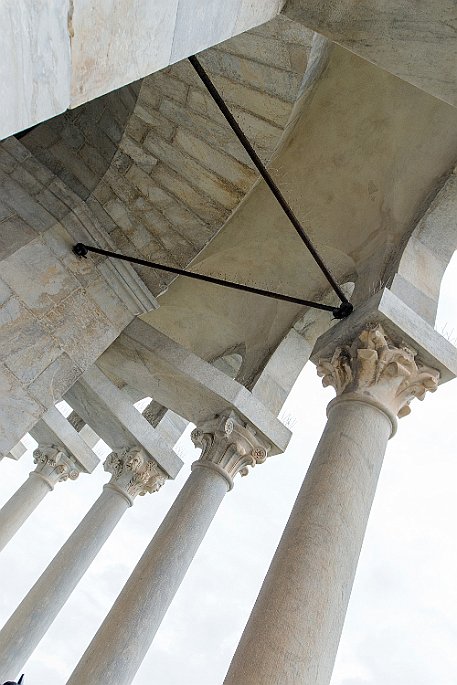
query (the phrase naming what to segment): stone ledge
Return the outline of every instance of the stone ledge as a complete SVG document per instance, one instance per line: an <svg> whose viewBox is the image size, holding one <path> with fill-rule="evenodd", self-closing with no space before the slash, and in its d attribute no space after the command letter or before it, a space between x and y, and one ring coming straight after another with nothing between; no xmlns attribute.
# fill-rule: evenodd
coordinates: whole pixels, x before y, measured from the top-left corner
<svg viewBox="0 0 457 685"><path fill-rule="evenodd" d="M118 384L128 383L143 393L154 397L156 401L196 425L214 415L233 409L262 435L271 445L270 456L284 452L292 434L263 403L242 385L158 330L136 318L97 361L97 365L104 373Z"/></svg>
<svg viewBox="0 0 457 685"><path fill-rule="evenodd" d="M388 289L383 289L374 295L366 302L355 310L348 318L338 323L318 338L310 358L313 363L317 364L319 359L331 356L336 347L350 343L360 331L368 325L382 324L384 329L394 342L407 344L417 350L419 360L425 365L439 370L440 374L439 384L449 381L457 376L457 349L414 311Z"/></svg>

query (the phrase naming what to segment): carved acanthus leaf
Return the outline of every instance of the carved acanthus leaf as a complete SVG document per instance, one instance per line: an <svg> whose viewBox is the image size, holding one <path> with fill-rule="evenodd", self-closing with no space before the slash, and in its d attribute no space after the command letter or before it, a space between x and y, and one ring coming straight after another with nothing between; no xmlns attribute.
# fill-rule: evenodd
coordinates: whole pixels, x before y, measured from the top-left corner
<svg viewBox="0 0 457 685"><path fill-rule="evenodd" d="M33 458L36 468L32 473L42 478L52 487L58 482L66 481L67 479L74 480L79 476L79 469L74 458L58 447L54 445L39 445L33 453Z"/></svg>
<svg viewBox="0 0 457 685"><path fill-rule="evenodd" d="M235 475L239 473L243 476L248 474L249 468L264 462L267 458L269 446L264 439L256 435L256 431L245 422L232 411L229 415L219 415L200 424L191 434L191 438L195 445L202 448L202 452L200 458L196 464L200 463L208 465L213 464L226 474L230 483Z"/></svg>
<svg viewBox="0 0 457 685"><path fill-rule="evenodd" d="M127 496L132 499L138 495L142 496L148 493L157 492L167 479L166 475L152 458L141 447L135 446L133 447L125 448L109 454L104 463L104 469L112 474L110 483L116 485L117 489L124 491Z"/></svg>
<svg viewBox="0 0 457 685"><path fill-rule="evenodd" d="M385 333L380 324L363 330L351 345L337 348L331 358L319 360L317 371L322 378L324 386L333 385L338 396L346 393L359 394L362 399L369 397L384 405L397 416L401 417L410 413L409 405L413 398L423 399L427 391L433 392L438 386L439 372L420 363L417 358L417 351L405 344L395 345Z"/></svg>

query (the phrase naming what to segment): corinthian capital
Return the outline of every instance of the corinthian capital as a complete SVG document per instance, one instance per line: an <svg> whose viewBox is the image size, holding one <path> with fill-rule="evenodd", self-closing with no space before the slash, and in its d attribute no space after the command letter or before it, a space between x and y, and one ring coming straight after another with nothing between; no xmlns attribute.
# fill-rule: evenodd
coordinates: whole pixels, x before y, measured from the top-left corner
<svg viewBox="0 0 457 685"><path fill-rule="evenodd" d="M191 438L195 446L202 448L202 453L198 461L194 463L192 467L204 466L215 469L225 477L232 489L234 476L239 473L243 476L247 475L249 471L248 467L264 462L267 457L269 446L265 440L256 435L255 429L248 425L235 412L231 411L203 422L192 432Z"/></svg>
<svg viewBox="0 0 457 685"><path fill-rule="evenodd" d="M394 416L403 417L411 412L409 405L414 397L423 400L427 391L436 391L440 373L436 370L422 365L417 358L417 351L406 345L393 343L386 334L380 324L373 327L367 327L359 334L352 344L337 348L331 358L320 359L317 366L317 372L322 378L323 386L331 385L335 388L337 396L344 396L365 401L371 401L381 405Z"/></svg>
<svg viewBox="0 0 457 685"><path fill-rule="evenodd" d="M30 474L42 478L52 490L56 483L69 479L74 481L79 475L79 468L74 458L55 445L39 445L33 453L33 459L37 468Z"/></svg>
<svg viewBox="0 0 457 685"><path fill-rule="evenodd" d="M168 478L152 458L141 447L135 446L110 453L104 463L104 469L113 475L106 486L119 492L125 496L131 506L136 495L143 496L147 493L152 493L158 491Z"/></svg>

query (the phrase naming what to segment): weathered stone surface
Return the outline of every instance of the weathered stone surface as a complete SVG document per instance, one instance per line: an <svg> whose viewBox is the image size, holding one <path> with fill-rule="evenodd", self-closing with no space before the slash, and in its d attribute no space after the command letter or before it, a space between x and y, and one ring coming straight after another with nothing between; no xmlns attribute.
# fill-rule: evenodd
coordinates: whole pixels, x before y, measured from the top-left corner
<svg viewBox="0 0 457 685"><path fill-rule="evenodd" d="M396 346L405 346L412 349L421 365L438 369L440 383L448 381L457 376L457 351L455 347L389 289L383 289L372 296L349 317L321 335L316 343L311 359L317 363L319 357L326 357L335 346L336 341L340 347L346 346L348 342L353 339L370 324L373 329L380 326Z"/></svg>
<svg viewBox="0 0 457 685"><path fill-rule="evenodd" d="M0 280L0 305L2 305L10 298L12 294L10 289L8 287L4 282Z"/></svg>
<svg viewBox="0 0 457 685"><path fill-rule="evenodd" d="M118 384L127 383L147 395L153 396L156 401L196 424L209 416L233 409L251 425L255 425L259 435L262 434L271 446L271 453L275 454L284 450L290 436L288 429L265 408L258 399L239 383L163 334L137 319L126 330L112 346L98 359L98 366Z"/></svg>
<svg viewBox="0 0 457 685"><path fill-rule="evenodd" d="M18 433L24 434L36 421L44 410L57 402L82 373L117 336L135 315L157 305L155 299L130 266L123 263L112 263L103 258L79 259L70 250L76 241L95 242L110 248L114 246L88 207L58 179L46 172L35 159L29 171L9 166L16 179L0 178L0 209L5 240L11 238L8 244L8 256L1 260L0 305L1 338L0 343L0 363L10 387L11 404L1 416L4 445L9 439L11 448L18 440ZM17 141L9 140L0 148L8 150L6 154L27 163L31 162L30 152ZM40 204L34 202L37 197L43 205L41 217L51 217L47 228L41 223L39 233L21 218L37 212L35 219L40 220ZM24 411L17 411L13 422L10 415L16 398L24 404ZM14 220L15 233L9 237L10 211ZM8 204L12 196L14 201L14 211Z"/></svg>
<svg viewBox="0 0 457 685"><path fill-rule="evenodd" d="M160 69L189 55L198 52L270 19L278 14L283 3L279 0L253 3L247 0L232 0L221 5L217 0L197 4L175 0L155 2L153 9L145 0L137 0L134 12L128 13L130 19L126 25L125 17L131 6L122 4L114 7L109 3L102 7L95 4L76 1L70 13L72 64L71 106L75 106ZM130 54L132 59L125 59ZM99 31L102 24L103 32Z"/></svg>
<svg viewBox="0 0 457 685"><path fill-rule="evenodd" d="M192 157L217 174L245 192L252 186L257 177L256 173L250 170L247 166L216 150L208 143L182 128L178 128L175 138L176 144Z"/></svg>
<svg viewBox="0 0 457 685"><path fill-rule="evenodd" d="M192 466L191 474L96 635L69 680L69 685L81 685L92 678L106 685L115 677L119 684L126 685L131 682L148 649L173 598L228 489L233 485L232 477L239 473L245 475L249 467L266 460L268 445L253 427L249 426L233 411L212 417L196 428L192 435L196 445L203 447L202 455ZM128 656L119 646L127 638L129 646Z"/></svg>
<svg viewBox="0 0 457 685"><path fill-rule="evenodd" d="M0 452L4 455L17 443L27 430L35 424L44 410L44 406L40 399L36 399L30 396L21 385L13 374L2 364L0 365Z"/></svg>
<svg viewBox="0 0 457 685"><path fill-rule="evenodd" d="M303 76L287 71L282 71L271 65L260 65L237 55L228 54L215 49L205 53L202 62L212 72L230 78L279 98L284 101L293 102L295 98Z"/></svg>
<svg viewBox="0 0 457 685"><path fill-rule="evenodd" d="M2 3L0 7L0 22L3 36L0 47L0 90L3 111L0 138L29 127L64 111L70 104L70 38L67 27L68 3L64 0L56 0L51 3L24 2L20 4Z"/></svg>
<svg viewBox="0 0 457 685"><path fill-rule="evenodd" d="M1 209L2 215L1 221L0 244L0 260L4 259L29 242L36 238L38 234L33 228L26 224L24 220L17 216L14 210L3 204Z"/></svg>
<svg viewBox="0 0 457 685"><path fill-rule="evenodd" d="M100 461L99 459L83 439L78 431L71 424L60 412L56 407L51 407L43 416L37 424L31 429L30 433L39 445L52 444L68 454L72 456L80 471L88 473L92 473Z"/></svg>
<svg viewBox="0 0 457 685"><path fill-rule="evenodd" d="M2 262L2 277L9 286L19 295L30 311L37 313L45 313L58 304L79 287L79 283L71 273L64 269L49 248L43 244L41 240L37 239L28 243ZM23 277L27 274L27 278Z"/></svg>
<svg viewBox="0 0 457 685"><path fill-rule="evenodd" d="M434 198L416 226L404 250L399 263L394 265L392 270L396 271L390 286L391 291L398 295L402 301L410 307L429 323L433 325L435 321L438 305L441 281L448 264L457 246L456 216L457 210L457 177L455 169Z"/></svg>
<svg viewBox="0 0 457 685"><path fill-rule="evenodd" d="M80 368L87 368L96 361L100 348L106 348L117 336L118 332L111 324L104 314L86 295L82 289L77 289L48 312L43 319L45 325L54 338L59 341L61 347ZM86 341L85 346L81 345L81 338Z"/></svg>
<svg viewBox="0 0 457 685"><path fill-rule="evenodd" d="M165 141L153 140L149 138L145 142L146 147L154 154L160 158L166 158L167 162L172 169L184 176L186 180L213 198L227 209L232 207L241 197L241 192L234 188L206 169L203 164L200 164L188 156L180 154L176 148Z"/></svg>
<svg viewBox="0 0 457 685"><path fill-rule="evenodd" d="M287 16L324 35L373 63L420 88L449 103L457 106L457 88L455 74L455 67L457 56L455 40L455 6L446 0L436 0L432 3L422 0L411 3L405 2L400 4L394 0L387 0L380 5L374 0L362 3L351 0L321 0L318 4L311 0L289 0L283 10Z"/></svg>
<svg viewBox="0 0 457 685"><path fill-rule="evenodd" d="M52 226L55 220L51 213L47 211L32 197L28 191L4 172L0 171L0 183L3 201L13 209L18 216L32 228L39 232L46 230Z"/></svg>
<svg viewBox="0 0 457 685"><path fill-rule="evenodd" d="M117 241L117 247L133 256L164 255L165 261L185 266L204 246L256 180L252 163L239 144L188 62L184 60L131 86L127 86L44 124L26 135L22 141L81 198L87 201L100 223ZM263 159L268 160L277 144L296 95L301 74L293 74L295 86L291 91L290 49L295 48L306 56L310 46L309 33L302 29L284 40L280 31L266 28L210 50L201 57L225 65L222 76L206 66ZM158 294L170 278L166 274L158 279L152 272L140 268L139 273ZM57 216L63 219L62 197L57 195L53 204ZM264 84L275 75L275 94L265 92ZM205 5L205 15L211 16L216 5ZM187 8L179 6L178 21L186 16ZM238 24L237 13L230 10L232 24ZM192 11L198 24L199 9L193 6ZM273 23L288 24L293 22L279 18ZM277 96L287 90L287 102ZM43 189L37 198L43 205L44 194ZM264 8L255 10L263 17Z"/></svg>
<svg viewBox="0 0 457 685"><path fill-rule="evenodd" d="M327 265L340 281L361 282L354 302L357 309L377 287L395 262L397 251L455 164L457 121L455 110L338 47L318 41L303 85L302 96L295 108L293 123L288 127L270 167L286 198L321 252ZM160 299L161 306L151 323L206 359L213 359L242 343L247 347L239 380L251 387L264 365L259 364L260 357L266 361L300 313L257 298L249 304L248 297L177 279ZM319 302L326 287L323 281L318 285L319 275L271 194L261 182L256 185L219 233L191 265L206 273L217 274L288 293L314 293ZM260 254L268 269L258 269ZM201 336L201 329L214 331L205 338ZM454 212L448 212L450 231ZM275 339L276 325L283 332ZM441 133L437 139L433 133L438 127ZM354 107L355 102L362 102L363 108ZM443 136L450 136L443 146Z"/></svg>
<svg viewBox="0 0 457 685"><path fill-rule="evenodd" d="M24 385L28 385L55 360L59 357L62 352L57 343L49 334L45 326L40 320L35 318L14 298L10 298L1 310L6 310L10 315L14 315L14 319L7 324L1 321L3 313L0 309L0 323L2 335L2 359L4 363Z"/></svg>
<svg viewBox="0 0 457 685"><path fill-rule="evenodd" d="M67 353L63 352L60 356L47 367L28 387L28 391L32 398L36 399L47 409L61 400L63 395L76 381L82 373L81 369L70 357Z"/></svg>

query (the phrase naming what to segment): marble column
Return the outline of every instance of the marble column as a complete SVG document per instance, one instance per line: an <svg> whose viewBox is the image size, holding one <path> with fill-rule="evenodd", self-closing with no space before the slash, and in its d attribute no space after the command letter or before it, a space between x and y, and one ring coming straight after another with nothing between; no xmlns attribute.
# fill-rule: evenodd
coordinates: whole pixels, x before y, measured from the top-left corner
<svg viewBox="0 0 457 685"><path fill-rule="evenodd" d="M32 453L36 469L30 473L28 478L3 507L0 511L0 551L2 550L48 493L53 490L56 483L69 479L74 480L78 477L80 470L75 460L60 448L54 445L41 445Z"/></svg>
<svg viewBox="0 0 457 685"><path fill-rule="evenodd" d="M228 414L216 417L198 426L191 435L194 444L203 448L200 459L193 464L191 474L155 535L69 680L69 685L86 685L93 682L99 685L126 685L132 681L150 646L164 616L189 567L224 496L233 486L233 479L236 474L246 475L249 467L266 460L268 445L232 411Z"/></svg>
<svg viewBox="0 0 457 685"><path fill-rule="evenodd" d="M336 350L332 358L319 361L318 371L325 385L333 385L338 396L327 406L328 421L268 572L225 679L225 685L327 685L330 680L367 523L388 439L395 433L397 417L409 413L409 403L413 397L423 398L427 390L436 390L439 372L420 365L413 350L404 345L394 345L380 325L362 331L352 344Z"/></svg>
<svg viewBox="0 0 457 685"><path fill-rule="evenodd" d="M128 507L132 506L135 496L158 491L165 481L166 476L153 459L137 446L111 453L105 461L104 468L113 475L104 487L101 495L31 589L0 632L0 682L15 677L41 640Z"/></svg>

